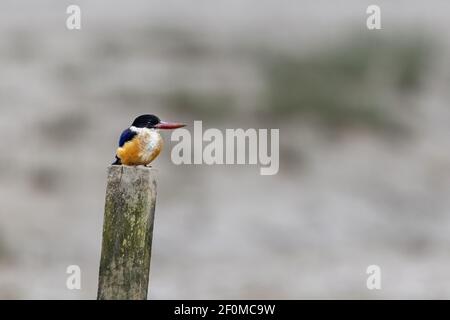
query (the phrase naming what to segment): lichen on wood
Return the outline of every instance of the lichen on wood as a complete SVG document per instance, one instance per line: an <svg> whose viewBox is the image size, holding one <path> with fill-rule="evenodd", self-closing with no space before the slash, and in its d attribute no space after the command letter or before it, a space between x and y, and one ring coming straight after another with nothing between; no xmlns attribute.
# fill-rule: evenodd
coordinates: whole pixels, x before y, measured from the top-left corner
<svg viewBox="0 0 450 320"><path fill-rule="evenodd" d="M152 239L156 198L156 170L142 166L109 166L108 171L103 230L103 236L97 299L146 299L148 289Z"/></svg>

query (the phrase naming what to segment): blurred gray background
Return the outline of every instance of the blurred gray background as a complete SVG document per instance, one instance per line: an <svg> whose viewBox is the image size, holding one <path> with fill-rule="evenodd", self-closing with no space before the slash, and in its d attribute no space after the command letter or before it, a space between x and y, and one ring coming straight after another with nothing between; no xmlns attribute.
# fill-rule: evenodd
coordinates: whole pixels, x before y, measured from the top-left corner
<svg viewBox="0 0 450 320"><path fill-rule="evenodd" d="M260 177L258 166L174 166L170 161L170 134L165 134L166 148L153 166L159 169L159 180L149 298L287 298L450 298L450 125L449 1L375 1L381 6L382 30L370 31L366 29L366 7L375 2L355 1L263 1L259 0L195 1L32 1L2 0L0 12L0 299L94 299L96 295L107 166L112 162L119 134L138 114L155 113L162 118L191 123L202 119L204 128L280 128L280 174ZM366 268L375 263L382 269L382 291L369 291L366 287ZM66 30L66 7L77 3L82 9L82 30ZM66 289L66 268L75 263L82 269L82 291Z"/></svg>

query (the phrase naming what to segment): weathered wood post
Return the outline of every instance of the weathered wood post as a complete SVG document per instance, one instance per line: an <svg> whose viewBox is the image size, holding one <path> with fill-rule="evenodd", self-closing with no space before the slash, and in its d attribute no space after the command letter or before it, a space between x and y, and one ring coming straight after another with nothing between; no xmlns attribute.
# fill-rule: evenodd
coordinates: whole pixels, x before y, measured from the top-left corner
<svg viewBox="0 0 450 320"><path fill-rule="evenodd" d="M108 167L108 174L104 216L102 245L97 299L135 299L145 300L147 296L149 279L152 239L156 198L156 170L142 166L114 166Z"/></svg>

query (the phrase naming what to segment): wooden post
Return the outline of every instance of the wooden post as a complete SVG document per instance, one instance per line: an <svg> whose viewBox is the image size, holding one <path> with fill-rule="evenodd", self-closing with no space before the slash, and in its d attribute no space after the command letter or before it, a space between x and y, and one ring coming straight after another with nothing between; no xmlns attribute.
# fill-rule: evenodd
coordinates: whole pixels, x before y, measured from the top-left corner
<svg viewBox="0 0 450 320"><path fill-rule="evenodd" d="M152 239L156 198L156 170L142 166L119 166L113 165L108 168L107 185L104 216L102 246L97 299L128 299L143 300L147 299L151 254Z"/></svg>

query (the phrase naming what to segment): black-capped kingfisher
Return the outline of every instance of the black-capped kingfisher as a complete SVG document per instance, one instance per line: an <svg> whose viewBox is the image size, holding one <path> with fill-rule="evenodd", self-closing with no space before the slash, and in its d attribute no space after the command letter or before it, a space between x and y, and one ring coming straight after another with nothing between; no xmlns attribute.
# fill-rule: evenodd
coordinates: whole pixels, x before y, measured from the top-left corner
<svg viewBox="0 0 450 320"><path fill-rule="evenodd" d="M172 122L165 122L160 120L156 115L146 114L137 117L133 122L130 127L124 130L121 135L119 141L119 146L116 151L116 160L112 165L131 165L129 166L143 165L147 166L160 154L163 144L163 140L159 132L159 129L175 129L185 126L184 124Z"/></svg>

